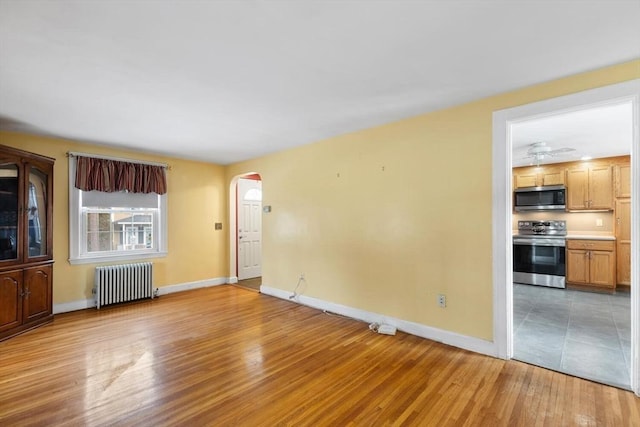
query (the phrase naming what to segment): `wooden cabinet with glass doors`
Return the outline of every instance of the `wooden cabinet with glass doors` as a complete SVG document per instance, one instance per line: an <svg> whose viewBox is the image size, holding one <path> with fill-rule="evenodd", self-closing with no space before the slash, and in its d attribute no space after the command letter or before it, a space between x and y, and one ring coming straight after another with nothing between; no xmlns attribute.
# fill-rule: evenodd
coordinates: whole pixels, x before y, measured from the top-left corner
<svg viewBox="0 0 640 427"><path fill-rule="evenodd" d="M53 169L54 159L0 145L0 341L53 320L52 307L52 249Z"/></svg>

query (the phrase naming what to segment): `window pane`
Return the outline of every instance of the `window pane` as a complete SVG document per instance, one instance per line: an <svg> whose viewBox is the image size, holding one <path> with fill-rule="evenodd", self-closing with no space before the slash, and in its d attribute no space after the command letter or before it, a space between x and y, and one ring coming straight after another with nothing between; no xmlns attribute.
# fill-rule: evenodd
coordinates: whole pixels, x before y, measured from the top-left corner
<svg viewBox="0 0 640 427"><path fill-rule="evenodd" d="M47 241L46 237L47 233L46 227L47 223L46 217L47 211L47 202L46 198L47 188L47 175L35 168L31 168L29 175L29 182L27 206L28 212L27 218L28 222L28 252L29 256L39 256L47 253Z"/></svg>
<svg viewBox="0 0 640 427"><path fill-rule="evenodd" d="M109 213L99 212L87 212L85 221L87 225L87 252L100 252L113 250L111 235L111 216Z"/></svg>
<svg viewBox="0 0 640 427"><path fill-rule="evenodd" d="M18 216L18 167L14 164L6 164L0 166L0 260L13 259L17 258L17 248L18 238L17 234Z"/></svg>
<svg viewBox="0 0 640 427"><path fill-rule="evenodd" d="M257 189L253 188L247 191L244 196L244 200L249 201L262 201L262 193L261 189Z"/></svg>
<svg viewBox="0 0 640 427"><path fill-rule="evenodd" d="M83 209L83 216L86 227L86 253L105 252L119 253L123 251L156 249L153 243L154 226L156 215L156 210L150 209L110 209Z"/></svg>

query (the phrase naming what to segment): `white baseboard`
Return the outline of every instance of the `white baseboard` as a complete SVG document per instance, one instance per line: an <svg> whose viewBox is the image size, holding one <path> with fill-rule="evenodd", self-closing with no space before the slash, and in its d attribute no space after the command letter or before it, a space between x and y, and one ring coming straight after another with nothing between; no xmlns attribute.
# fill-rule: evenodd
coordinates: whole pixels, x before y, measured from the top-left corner
<svg viewBox="0 0 640 427"><path fill-rule="evenodd" d="M198 281L165 286L158 288L158 296L195 289L221 285L227 283L231 283L231 278L215 278ZM53 304L53 314L56 314L92 308L96 305L94 299L88 299L86 300L80 300L57 304Z"/></svg>
<svg viewBox="0 0 640 427"><path fill-rule="evenodd" d="M53 305L53 314L57 314L62 313L74 311L86 309L90 308L95 307L95 299L88 299L86 300L80 300L63 303Z"/></svg>
<svg viewBox="0 0 640 427"><path fill-rule="evenodd" d="M232 276L231 278L230 276L228 283L233 284L238 283L238 277L236 276Z"/></svg>
<svg viewBox="0 0 640 427"><path fill-rule="evenodd" d="M369 323L375 322L391 325L404 332L421 337L456 347L494 357L498 357L497 347L494 342L484 340L428 326L421 324L350 307L302 295L291 298L292 292L263 285L259 288L261 293L330 312L338 314Z"/></svg>
<svg viewBox="0 0 640 427"><path fill-rule="evenodd" d="M230 278L223 277L225 278L215 278L198 281L165 286L158 288L158 296L179 292L196 289L220 285L230 283Z"/></svg>

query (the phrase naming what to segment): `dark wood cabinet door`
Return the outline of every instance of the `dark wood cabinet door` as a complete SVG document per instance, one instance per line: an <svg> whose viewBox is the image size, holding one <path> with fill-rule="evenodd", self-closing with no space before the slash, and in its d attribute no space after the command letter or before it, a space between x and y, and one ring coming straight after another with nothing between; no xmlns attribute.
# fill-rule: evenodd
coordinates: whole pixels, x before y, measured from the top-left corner
<svg viewBox="0 0 640 427"><path fill-rule="evenodd" d="M51 293L52 275L52 265L44 265L42 266L32 267L24 269L23 282L23 288L24 292L23 303L24 322L27 323L48 316L52 314L52 297Z"/></svg>
<svg viewBox="0 0 640 427"><path fill-rule="evenodd" d="M10 271L0 273L0 332L8 330L18 326L22 324L23 311L22 296L22 271Z"/></svg>

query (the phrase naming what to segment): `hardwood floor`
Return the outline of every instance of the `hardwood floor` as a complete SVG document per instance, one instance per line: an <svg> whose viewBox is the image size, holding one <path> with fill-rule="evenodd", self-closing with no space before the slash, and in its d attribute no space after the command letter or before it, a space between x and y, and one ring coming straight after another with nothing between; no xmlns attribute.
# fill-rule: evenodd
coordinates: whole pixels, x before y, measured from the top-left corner
<svg viewBox="0 0 640 427"><path fill-rule="evenodd" d="M402 333L395 336L375 335L365 324L233 286L225 285L164 296L153 301L57 315L52 324L0 343L0 425L141 425L145 426L184 425L328 425L547 426L578 425L611 426L640 425L640 400L632 393L517 362L494 359Z"/></svg>

